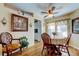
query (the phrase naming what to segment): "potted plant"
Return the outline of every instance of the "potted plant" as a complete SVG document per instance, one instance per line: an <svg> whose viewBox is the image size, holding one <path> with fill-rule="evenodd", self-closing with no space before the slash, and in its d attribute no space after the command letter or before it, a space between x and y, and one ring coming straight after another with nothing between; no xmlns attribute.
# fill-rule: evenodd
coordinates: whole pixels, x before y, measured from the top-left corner
<svg viewBox="0 0 79 59"><path fill-rule="evenodd" d="M20 38L20 43L23 49L23 47L28 47L29 43L27 40L29 39L25 36L24 36Z"/></svg>
<svg viewBox="0 0 79 59"><path fill-rule="evenodd" d="M57 33L56 32L52 32L53 35L55 36Z"/></svg>

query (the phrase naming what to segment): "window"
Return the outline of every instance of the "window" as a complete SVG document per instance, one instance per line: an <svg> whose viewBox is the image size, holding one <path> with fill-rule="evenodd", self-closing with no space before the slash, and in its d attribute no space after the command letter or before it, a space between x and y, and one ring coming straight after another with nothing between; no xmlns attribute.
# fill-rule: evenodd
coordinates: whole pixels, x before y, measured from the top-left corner
<svg viewBox="0 0 79 59"><path fill-rule="evenodd" d="M55 23L51 23L47 25L48 27L48 33L52 38L52 35L53 37L52 32L55 32Z"/></svg>
<svg viewBox="0 0 79 59"><path fill-rule="evenodd" d="M53 35L53 34L51 33L56 32L56 37L61 38L67 37L67 21L60 21L58 22L48 23L47 26L47 31L48 33L51 37L52 39Z"/></svg>
<svg viewBox="0 0 79 59"><path fill-rule="evenodd" d="M62 22L57 22L57 31L58 37L67 37L67 21L60 21Z"/></svg>

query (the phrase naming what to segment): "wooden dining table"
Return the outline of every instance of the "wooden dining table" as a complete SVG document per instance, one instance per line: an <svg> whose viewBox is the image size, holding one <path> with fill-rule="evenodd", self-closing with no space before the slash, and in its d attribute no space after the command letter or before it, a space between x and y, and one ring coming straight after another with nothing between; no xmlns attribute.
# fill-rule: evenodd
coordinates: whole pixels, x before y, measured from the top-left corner
<svg viewBox="0 0 79 59"><path fill-rule="evenodd" d="M53 38L55 39L51 39L51 43L54 44L59 45L60 44L61 45L66 43L66 39L64 38L59 39L61 38Z"/></svg>

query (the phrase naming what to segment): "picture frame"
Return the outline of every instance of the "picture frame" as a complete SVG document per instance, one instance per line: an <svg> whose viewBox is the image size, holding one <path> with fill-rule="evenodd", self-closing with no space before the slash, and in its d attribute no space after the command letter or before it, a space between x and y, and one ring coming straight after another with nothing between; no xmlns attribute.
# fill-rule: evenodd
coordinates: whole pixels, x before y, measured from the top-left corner
<svg viewBox="0 0 79 59"><path fill-rule="evenodd" d="M12 31L28 31L28 18L14 14L12 14L11 17L11 27Z"/></svg>
<svg viewBox="0 0 79 59"><path fill-rule="evenodd" d="M79 34L79 17L78 17L72 20L72 33L74 33Z"/></svg>

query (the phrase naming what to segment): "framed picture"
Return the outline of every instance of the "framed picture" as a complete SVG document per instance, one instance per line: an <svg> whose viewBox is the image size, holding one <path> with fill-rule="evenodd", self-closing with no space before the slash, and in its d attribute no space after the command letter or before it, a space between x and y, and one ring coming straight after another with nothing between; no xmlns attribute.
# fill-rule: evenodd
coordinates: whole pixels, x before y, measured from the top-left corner
<svg viewBox="0 0 79 59"><path fill-rule="evenodd" d="M79 17L72 20L72 33L74 33L79 34Z"/></svg>
<svg viewBox="0 0 79 59"><path fill-rule="evenodd" d="M28 18L17 15L13 14L11 16L11 27L12 31L28 31Z"/></svg>

